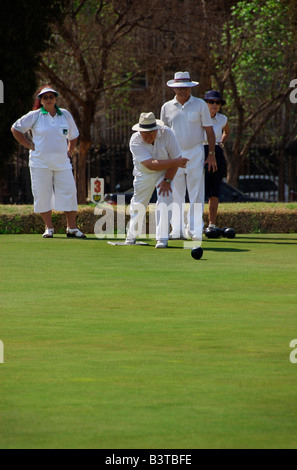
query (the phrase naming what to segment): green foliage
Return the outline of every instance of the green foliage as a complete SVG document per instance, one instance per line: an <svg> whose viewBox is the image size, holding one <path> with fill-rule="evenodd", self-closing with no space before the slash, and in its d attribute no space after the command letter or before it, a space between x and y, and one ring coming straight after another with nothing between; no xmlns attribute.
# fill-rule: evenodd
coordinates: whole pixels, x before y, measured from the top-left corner
<svg viewBox="0 0 297 470"><path fill-rule="evenodd" d="M248 98L247 105L252 108L265 98L270 99L287 87L292 75L290 64L294 64L295 49L293 45L293 38L288 15L288 7L279 0L268 0L264 2L260 0L240 1L231 9L231 18L224 28L221 45L217 48L214 44L215 55L218 60L218 68L223 67L226 60L232 67L232 71L236 79L236 84L240 98ZM233 95L227 86L226 97L229 103L232 101ZM228 56L221 56L221 49L228 49Z"/></svg>
<svg viewBox="0 0 297 470"><path fill-rule="evenodd" d="M288 27L287 15L287 11L279 1L269 0L263 5L252 10L252 20L253 30L248 42L248 47L243 52L241 59L237 64L237 71L240 75L242 92L248 91L246 78L252 68L253 74L252 79L258 91L273 87L276 75L279 81L287 65L288 53L290 53L290 46L292 43L292 35ZM253 88L249 90L254 95ZM253 21L256 16L257 21ZM243 6L243 12L245 7Z"/></svg>
<svg viewBox="0 0 297 470"><path fill-rule="evenodd" d="M65 2L64 0L56 0L42 1L37 3L24 0L16 0L12 3L6 0L1 2L0 29L0 53L1 61L0 78L4 84L4 104L0 104L0 138L1 142L0 155L0 165L9 158L14 149L14 141L10 133L10 128L13 122L19 117L32 109L32 97L36 89L37 83L35 72L39 62L39 58L46 48L46 42L50 36L50 24L58 19Z"/></svg>
<svg viewBox="0 0 297 470"><path fill-rule="evenodd" d="M296 0L281 0L281 2L288 10L288 14L290 21L292 33L294 41L297 41L297 4Z"/></svg>

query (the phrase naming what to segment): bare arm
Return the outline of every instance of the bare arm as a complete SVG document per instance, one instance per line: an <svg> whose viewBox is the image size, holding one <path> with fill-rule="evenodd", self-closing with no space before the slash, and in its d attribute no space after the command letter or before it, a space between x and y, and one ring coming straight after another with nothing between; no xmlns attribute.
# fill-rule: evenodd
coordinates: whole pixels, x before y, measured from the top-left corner
<svg viewBox="0 0 297 470"><path fill-rule="evenodd" d="M178 169L178 167L174 168L172 168L166 171L165 175L164 176L165 179L168 179L173 180Z"/></svg>
<svg viewBox="0 0 297 470"><path fill-rule="evenodd" d="M142 164L147 168L153 171L160 171L165 170L176 169L180 167L185 168L188 161L188 159L187 158L179 157L180 158L173 159L161 160L157 160L151 159L143 161Z"/></svg>
<svg viewBox="0 0 297 470"><path fill-rule="evenodd" d="M189 159L180 157L176 159L160 160L156 160L150 159L141 163L147 168L154 171L159 171L166 170L166 172L163 180L157 187L159 190L159 194L165 194L169 195L169 192L172 192L171 183L166 183L165 179L170 179L171 181L174 177L178 168L180 167L185 168L187 163Z"/></svg>
<svg viewBox="0 0 297 470"><path fill-rule="evenodd" d="M207 139L209 147L209 153L207 158L205 162L208 166L208 170L211 171L216 171L217 169L215 154L215 135L212 126L206 126L208 127L204 127L204 129L207 135Z"/></svg>
<svg viewBox="0 0 297 470"><path fill-rule="evenodd" d="M216 141L214 132L212 126L207 126L209 127L204 127L204 129L207 135L207 139L209 147L209 151L212 152L216 151L215 150L215 145Z"/></svg>
<svg viewBox="0 0 297 470"><path fill-rule="evenodd" d="M70 159L72 158L72 155L76 145L78 138L74 138L76 139L70 140L68 142L68 150L67 154Z"/></svg>
<svg viewBox="0 0 297 470"><path fill-rule="evenodd" d="M229 136L230 132L230 127L228 121L223 129L223 132L221 142L222 144L226 144L225 143Z"/></svg>
<svg viewBox="0 0 297 470"><path fill-rule="evenodd" d="M159 195L163 193L165 196L165 194L169 195L169 192L172 192L171 185L171 181L173 180L178 169L178 167L174 168L172 168L167 170L164 176L164 178L157 187L158 190L159 188ZM168 180L169 182L165 181Z"/></svg>
<svg viewBox="0 0 297 470"><path fill-rule="evenodd" d="M17 130L12 127L11 130L12 133L14 137L17 141L19 143L24 147L28 149L33 150L35 149L34 144L31 140L30 142L23 133Z"/></svg>

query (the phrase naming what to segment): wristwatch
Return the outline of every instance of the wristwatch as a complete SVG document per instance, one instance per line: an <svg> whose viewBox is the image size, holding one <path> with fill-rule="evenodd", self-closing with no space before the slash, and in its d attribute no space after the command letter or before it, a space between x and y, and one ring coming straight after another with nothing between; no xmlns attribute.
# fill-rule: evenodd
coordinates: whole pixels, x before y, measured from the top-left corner
<svg viewBox="0 0 297 470"><path fill-rule="evenodd" d="M209 151L210 156L211 155L215 155L215 152L213 151Z"/></svg>
<svg viewBox="0 0 297 470"><path fill-rule="evenodd" d="M172 180L168 178L164 178L164 181L169 184L173 181Z"/></svg>

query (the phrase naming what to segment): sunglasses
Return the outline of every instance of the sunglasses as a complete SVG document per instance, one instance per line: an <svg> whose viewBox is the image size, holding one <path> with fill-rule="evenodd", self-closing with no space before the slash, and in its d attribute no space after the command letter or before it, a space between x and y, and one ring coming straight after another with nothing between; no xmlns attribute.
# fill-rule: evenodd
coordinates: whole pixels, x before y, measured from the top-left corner
<svg viewBox="0 0 297 470"><path fill-rule="evenodd" d="M212 104L221 105L221 101L207 100L207 103Z"/></svg>
<svg viewBox="0 0 297 470"><path fill-rule="evenodd" d="M41 99L45 100L54 99L55 97L55 95L43 95L42 94Z"/></svg>

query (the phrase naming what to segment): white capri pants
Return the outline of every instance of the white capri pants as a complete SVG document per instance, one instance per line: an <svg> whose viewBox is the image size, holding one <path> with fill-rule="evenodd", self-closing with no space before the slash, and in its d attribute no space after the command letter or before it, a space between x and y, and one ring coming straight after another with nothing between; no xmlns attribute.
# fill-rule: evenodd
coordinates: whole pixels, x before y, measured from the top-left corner
<svg viewBox="0 0 297 470"><path fill-rule="evenodd" d="M67 212L73 211L77 211L77 192L74 177L71 169L57 171L44 168L38 168L30 167L31 179L31 184L34 201L34 213L43 213L52 210Z"/></svg>
<svg viewBox="0 0 297 470"><path fill-rule="evenodd" d="M164 178L165 172L158 172L151 174L145 174L135 177L134 182L134 194L130 203L130 220L128 226L127 238L136 238L139 234L140 236L147 207L155 188ZM166 195L159 195L159 189L157 189L158 200L157 200L155 213L156 223L156 240L168 240L169 234L170 211L173 199L171 191L168 196Z"/></svg>

